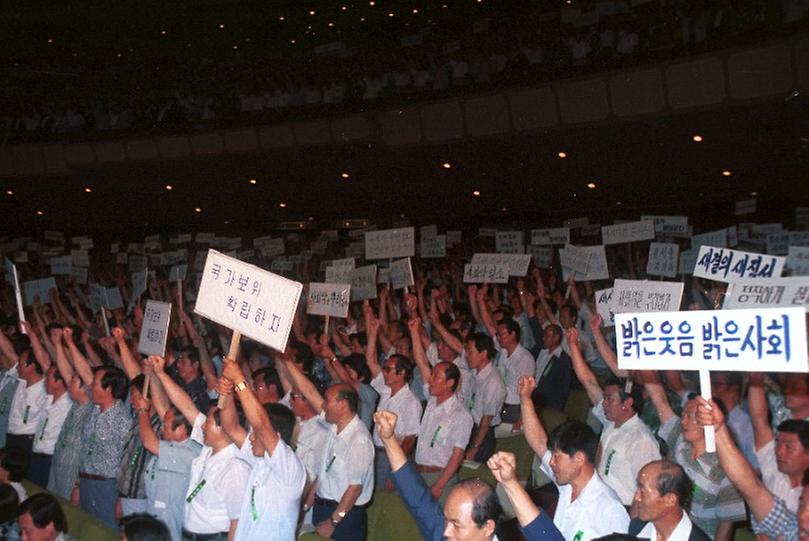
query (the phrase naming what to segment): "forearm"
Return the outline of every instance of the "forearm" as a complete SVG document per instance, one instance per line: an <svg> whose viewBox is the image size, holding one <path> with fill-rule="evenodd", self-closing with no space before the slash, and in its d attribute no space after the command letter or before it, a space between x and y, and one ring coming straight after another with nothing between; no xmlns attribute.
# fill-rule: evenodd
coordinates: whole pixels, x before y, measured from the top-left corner
<svg viewBox="0 0 809 541"><path fill-rule="evenodd" d="M481 417L481 420L473 437L471 443L471 447L476 449L481 446L488 432L491 425L492 420L492 416L485 415Z"/></svg>
<svg viewBox="0 0 809 541"><path fill-rule="evenodd" d="M81 353L73 341L69 339L68 344L74 368L86 385L91 385L93 381L93 373L85 357Z"/></svg>
<svg viewBox="0 0 809 541"><path fill-rule="evenodd" d="M142 373L140 367L128 345L125 338L122 336L116 336L116 342L120 353L121 363L126 374L131 379Z"/></svg>
<svg viewBox="0 0 809 541"><path fill-rule="evenodd" d="M501 484L516 514L519 524L524 527L532 522L541 512L525 490L516 479L512 480Z"/></svg>
<svg viewBox="0 0 809 541"><path fill-rule="evenodd" d="M293 384L304 396L313 408L319 413L323 410L324 399L312 382L306 377L294 363L291 362L286 364L287 370L292 380Z"/></svg>
<svg viewBox="0 0 809 541"><path fill-rule="evenodd" d="M586 391L590 399L593 404L598 404L601 400L603 396L602 390L595 375L586 362L578 345L570 346L571 359L574 371L576 375Z"/></svg>
<svg viewBox="0 0 809 541"><path fill-rule="evenodd" d="M605 362L616 377L627 377L627 371L620 369L617 362L617 357L614 351L609 344L600 329L593 331L596 347L601 357Z"/></svg>
<svg viewBox="0 0 809 541"><path fill-rule="evenodd" d="M19 357L16 352L11 342L2 330L0 330L0 351L2 351L3 355L14 363L16 363L19 361Z"/></svg>
<svg viewBox="0 0 809 541"><path fill-rule="evenodd" d="M150 418L148 410L142 409L137 411L139 434L144 449L155 455L159 455L159 440L150 422Z"/></svg>
<svg viewBox="0 0 809 541"><path fill-rule="evenodd" d="M241 403L246 419L256 432L256 434L261 441L268 453L272 455L280 438L273 426L268 414L255 395L249 387L241 391L236 392ZM234 405L230 404L233 414L231 427L237 439L243 440L246 434L236 420L236 413Z"/></svg>
<svg viewBox="0 0 809 541"><path fill-rule="evenodd" d="M395 472L405 465L407 457L401 445L395 437L391 437L383 439L384 448L390 464L392 472Z"/></svg>
<svg viewBox="0 0 809 541"><path fill-rule="evenodd" d="M751 384L748 389L748 407L754 434L754 442L756 450L760 449L773 439L773 431L767 419L768 408L765 387L759 384Z"/></svg>
<svg viewBox="0 0 809 541"><path fill-rule="evenodd" d="M433 326L447 345L459 355L464 349L462 341L452 334L447 329L440 320L436 317L436 321L433 321Z"/></svg>
<svg viewBox="0 0 809 541"><path fill-rule="evenodd" d="M772 494L764 487L749 463L736 445L732 435L726 425L722 425L715 430L715 437L717 452L722 469L745 500L756 518L760 522L768 515L774 501Z"/></svg>
<svg viewBox="0 0 809 541"><path fill-rule="evenodd" d="M443 489L449 481L458 471L464 459L464 450L458 448L454 448L446 467L439 478L434 484Z"/></svg>
<svg viewBox="0 0 809 541"><path fill-rule="evenodd" d="M74 371L70 363L68 362L64 347L60 340L55 345L55 357L58 369L63 380L68 384L72 379Z"/></svg>
<svg viewBox="0 0 809 541"><path fill-rule="evenodd" d="M332 515L334 516L341 512L347 513L351 511L356 501L362 492L362 485L350 485L343 494L339 502Z"/></svg>
<svg viewBox="0 0 809 541"><path fill-rule="evenodd" d="M197 417L200 412L194 404L190 397L172 379L166 372L159 372L158 377L169 400L177 407L190 423L194 423Z"/></svg>
<svg viewBox="0 0 809 541"><path fill-rule="evenodd" d="M538 417L531 397L521 397L521 418L523 425L523 429L526 440L537 455L541 457L547 451L547 434L543 426Z"/></svg>

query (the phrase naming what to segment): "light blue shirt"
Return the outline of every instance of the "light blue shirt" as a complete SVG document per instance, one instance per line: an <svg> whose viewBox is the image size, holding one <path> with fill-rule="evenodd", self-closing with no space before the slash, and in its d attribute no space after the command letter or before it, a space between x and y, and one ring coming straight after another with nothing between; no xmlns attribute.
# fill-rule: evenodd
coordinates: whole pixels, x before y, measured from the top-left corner
<svg viewBox="0 0 809 541"><path fill-rule="evenodd" d="M180 442L159 441L159 455L152 457L143 474L143 479L147 500L147 512L163 521L167 525L173 541L181 541L185 499L190 479L192 461L200 454L202 446L190 438Z"/></svg>

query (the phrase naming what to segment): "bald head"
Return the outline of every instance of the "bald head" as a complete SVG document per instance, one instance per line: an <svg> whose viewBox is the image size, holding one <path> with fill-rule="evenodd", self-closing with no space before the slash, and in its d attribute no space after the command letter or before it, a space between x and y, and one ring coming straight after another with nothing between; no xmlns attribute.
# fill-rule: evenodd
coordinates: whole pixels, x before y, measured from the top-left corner
<svg viewBox="0 0 809 541"><path fill-rule="evenodd" d="M461 541L488 541L492 539L502 512L496 492L491 486L479 479L475 478L462 481L451 490L444 507L445 525L444 535L446 539Z"/></svg>

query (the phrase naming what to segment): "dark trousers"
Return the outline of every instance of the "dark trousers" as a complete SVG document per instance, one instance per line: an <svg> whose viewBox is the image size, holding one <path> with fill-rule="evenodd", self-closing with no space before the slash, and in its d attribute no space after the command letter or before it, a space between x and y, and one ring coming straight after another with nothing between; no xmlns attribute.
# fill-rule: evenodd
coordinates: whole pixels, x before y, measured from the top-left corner
<svg viewBox="0 0 809 541"><path fill-rule="evenodd" d="M83 478L80 473L80 508L93 516L103 524L115 530L118 530L118 522L115 513L115 504L117 497L117 479L111 478L102 480L98 479L91 479Z"/></svg>
<svg viewBox="0 0 809 541"><path fill-rule="evenodd" d="M364 541L366 538L366 527L367 529L366 511L364 506L355 505L336 527L331 537L335 541ZM329 520L339 502L328 500L316 497L313 508L313 523L316 527L321 521Z"/></svg>
<svg viewBox="0 0 809 541"><path fill-rule="evenodd" d="M521 408L520 404L504 404L500 417L502 422L507 423L513 423L517 421L520 417L521 413Z"/></svg>
<svg viewBox="0 0 809 541"><path fill-rule="evenodd" d="M28 475L28 479L34 483L44 488L47 487L52 459L52 455L37 453L32 453Z"/></svg>
<svg viewBox="0 0 809 541"><path fill-rule="evenodd" d="M34 436L32 435L20 435L8 433L6 440L6 447L15 447L24 450L29 457L31 456ZM30 464L28 469L25 473L26 478L30 470Z"/></svg>
<svg viewBox="0 0 809 541"><path fill-rule="evenodd" d="M494 427L490 426L474 458L475 462L484 463L496 452L496 441L494 433ZM477 425L473 433L473 435L477 429Z"/></svg>

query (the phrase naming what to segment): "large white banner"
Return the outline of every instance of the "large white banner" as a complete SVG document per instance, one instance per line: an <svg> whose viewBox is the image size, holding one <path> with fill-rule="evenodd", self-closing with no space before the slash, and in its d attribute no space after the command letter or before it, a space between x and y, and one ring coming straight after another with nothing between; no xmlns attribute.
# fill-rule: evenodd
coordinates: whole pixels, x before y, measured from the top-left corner
<svg viewBox="0 0 809 541"><path fill-rule="evenodd" d="M195 312L281 352L285 350L289 333L302 288L301 284L266 271L257 267L229 257L214 250L209 250L196 301Z"/></svg>
<svg viewBox="0 0 809 541"><path fill-rule="evenodd" d="M649 220L644 221L630 222L607 226L602 226L602 244L607 245L655 239L655 225L653 221Z"/></svg>
<svg viewBox="0 0 809 541"><path fill-rule="evenodd" d="M147 300L144 312L144 316L139 339L138 347L138 351L145 355L153 355L164 356L168 335L168 330L171 313L171 304L169 303L152 300Z"/></svg>
<svg viewBox="0 0 809 541"><path fill-rule="evenodd" d="M313 282L309 284L309 289L307 297L307 314L346 318L350 301L350 296L351 286L347 284L319 283Z"/></svg>
<svg viewBox="0 0 809 541"><path fill-rule="evenodd" d="M415 236L413 227L401 228L367 232L365 235L365 259L369 260L376 259L385 259L407 257L411 257L415 255Z"/></svg>
<svg viewBox="0 0 809 541"><path fill-rule="evenodd" d="M464 270L463 283L508 283L509 275L509 267L504 265L481 263L472 263L464 265Z"/></svg>
<svg viewBox="0 0 809 541"><path fill-rule="evenodd" d="M765 255L724 248L718 248L711 246L701 246L693 274L695 276L725 282L732 282L747 278L762 278L781 277L786 258L777 256Z"/></svg>
<svg viewBox="0 0 809 541"><path fill-rule="evenodd" d="M389 278L392 289L402 289L414 285L414 280L410 258L409 257L391 262L389 269Z"/></svg>
<svg viewBox="0 0 809 541"><path fill-rule="evenodd" d="M762 309L687 311L677 312L616 314L616 336L619 367L623 369L661 369L769 372L807 372L807 347L805 313L803 308L770 308Z"/></svg>
<svg viewBox="0 0 809 541"><path fill-rule="evenodd" d="M735 282L729 284L724 298L723 309L749 308L801 306L809 312L809 277L789 277L785 278L761 279L746 280Z"/></svg>
<svg viewBox="0 0 809 541"><path fill-rule="evenodd" d="M610 308L614 313L639 312L662 312L679 310L684 284L680 282L647 281L616 279L614 283L612 298Z"/></svg>
<svg viewBox="0 0 809 541"><path fill-rule="evenodd" d="M377 265L368 265L351 270L350 279L351 289L350 293L352 301L359 301L367 299L372 299L377 297L377 283L376 279L377 269Z"/></svg>
<svg viewBox="0 0 809 541"><path fill-rule="evenodd" d="M471 263L477 265L502 266L508 267L510 276L518 276L523 277L527 275L529 265L530 265L531 256L522 254L474 253Z"/></svg>
<svg viewBox="0 0 809 541"><path fill-rule="evenodd" d="M678 273L678 262L679 246L674 243L663 243L651 242L647 262L647 274L651 276L656 276L675 277Z"/></svg>
<svg viewBox="0 0 809 541"><path fill-rule="evenodd" d="M570 228L566 227L561 228L537 229L531 230L531 244L536 245L562 245L570 243Z"/></svg>

